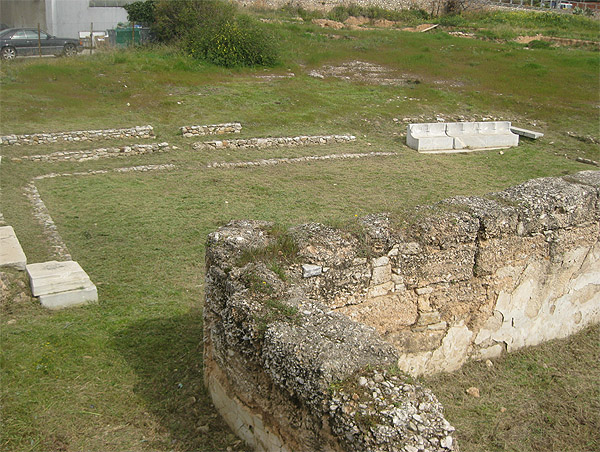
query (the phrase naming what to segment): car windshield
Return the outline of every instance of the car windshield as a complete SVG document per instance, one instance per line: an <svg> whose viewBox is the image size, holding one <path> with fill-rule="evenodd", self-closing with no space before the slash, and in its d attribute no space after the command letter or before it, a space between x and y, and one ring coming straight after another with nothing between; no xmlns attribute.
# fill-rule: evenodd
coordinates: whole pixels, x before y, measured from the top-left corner
<svg viewBox="0 0 600 452"><path fill-rule="evenodd" d="M4 35L6 35L10 33L12 33L13 30L9 29L4 30L0 31L0 37L4 37Z"/></svg>

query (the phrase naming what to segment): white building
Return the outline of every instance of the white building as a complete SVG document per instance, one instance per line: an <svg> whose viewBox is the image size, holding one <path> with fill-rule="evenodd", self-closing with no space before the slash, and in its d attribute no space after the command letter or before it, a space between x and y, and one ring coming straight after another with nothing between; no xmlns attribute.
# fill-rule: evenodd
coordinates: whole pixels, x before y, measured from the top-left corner
<svg viewBox="0 0 600 452"><path fill-rule="evenodd" d="M0 0L0 22L12 27L37 27L39 22L41 28L50 34L62 37L78 38L80 30L89 32L92 22L94 31L102 31L113 28L120 22L127 22L127 12L121 7L135 0Z"/></svg>

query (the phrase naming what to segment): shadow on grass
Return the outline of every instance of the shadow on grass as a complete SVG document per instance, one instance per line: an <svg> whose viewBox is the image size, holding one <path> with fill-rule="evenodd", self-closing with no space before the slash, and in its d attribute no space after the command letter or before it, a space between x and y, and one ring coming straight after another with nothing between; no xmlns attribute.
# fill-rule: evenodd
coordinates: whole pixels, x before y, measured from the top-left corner
<svg viewBox="0 0 600 452"><path fill-rule="evenodd" d="M203 355L202 342L203 336L201 311L197 310L183 316L158 318L136 322L115 334L114 343L116 349L123 355L137 375L138 381L133 390L146 401L148 410L157 418L160 424L168 433L168 443L150 445L157 449L185 451L223 451L230 447L237 449L243 446L232 433L218 415L203 384Z"/></svg>

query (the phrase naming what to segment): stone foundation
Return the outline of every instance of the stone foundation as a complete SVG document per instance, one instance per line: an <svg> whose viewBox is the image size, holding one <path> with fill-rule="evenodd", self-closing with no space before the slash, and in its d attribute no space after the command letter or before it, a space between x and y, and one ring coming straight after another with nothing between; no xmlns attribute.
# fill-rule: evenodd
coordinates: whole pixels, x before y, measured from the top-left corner
<svg viewBox="0 0 600 452"><path fill-rule="evenodd" d="M191 137L209 135L216 135L230 133L241 133L242 127L241 123L227 123L223 124L207 125L202 125L184 126L179 129L184 137Z"/></svg>
<svg viewBox="0 0 600 452"><path fill-rule="evenodd" d="M153 127L150 125L145 126L138 126L130 128L93 130L64 132L44 133L0 136L0 145L26 145L45 144L61 142L73 142L112 139L135 138L150 138L154 137Z"/></svg>
<svg viewBox="0 0 600 452"><path fill-rule="evenodd" d="M151 144L136 144L128 146L115 147L111 148L102 148L90 150L74 151L62 151L53 153L18 157L19 158L12 158L13 161L27 160L37 162L51 162L70 161L81 162L113 157L126 157L130 156L161 152L168 150L168 143L153 143Z"/></svg>
<svg viewBox="0 0 600 452"><path fill-rule="evenodd" d="M197 150L232 149L248 149L250 148L261 149L273 147L294 147L303 146L324 145L338 143L346 143L355 141L356 137L349 135L328 135L324 136L307 136L267 138L258 138L227 140L220 140L194 143L193 148Z"/></svg>
<svg viewBox="0 0 600 452"><path fill-rule="evenodd" d="M442 408L431 393L413 382L404 372L417 374L456 370L468 359L490 359L508 351L568 335L600 320L600 171L584 171L568 177L537 179L485 197L454 197L430 207L416 208L408 220L373 214L360 220L356 228L341 231L319 224L301 225L282 233L265 222L236 221L211 234L208 241L205 319L205 378L216 406L235 431L257 450L329 450L333 451L396 450L410 452L421 450L442 451L457 449L450 425L443 419Z"/></svg>

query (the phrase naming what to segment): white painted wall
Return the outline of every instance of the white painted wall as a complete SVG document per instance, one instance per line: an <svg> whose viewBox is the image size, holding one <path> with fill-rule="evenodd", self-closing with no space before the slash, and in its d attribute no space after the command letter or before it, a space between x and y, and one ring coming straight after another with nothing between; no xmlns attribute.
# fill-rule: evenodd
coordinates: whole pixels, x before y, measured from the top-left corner
<svg viewBox="0 0 600 452"><path fill-rule="evenodd" d="M48 32L53 35L64 37L78 38L80 31L89 31L92 22L95 31L103 31L114 27L120 22L127 22L127 13L123 7L89 7L89 0L46 0L46 17Z"/></svg>

